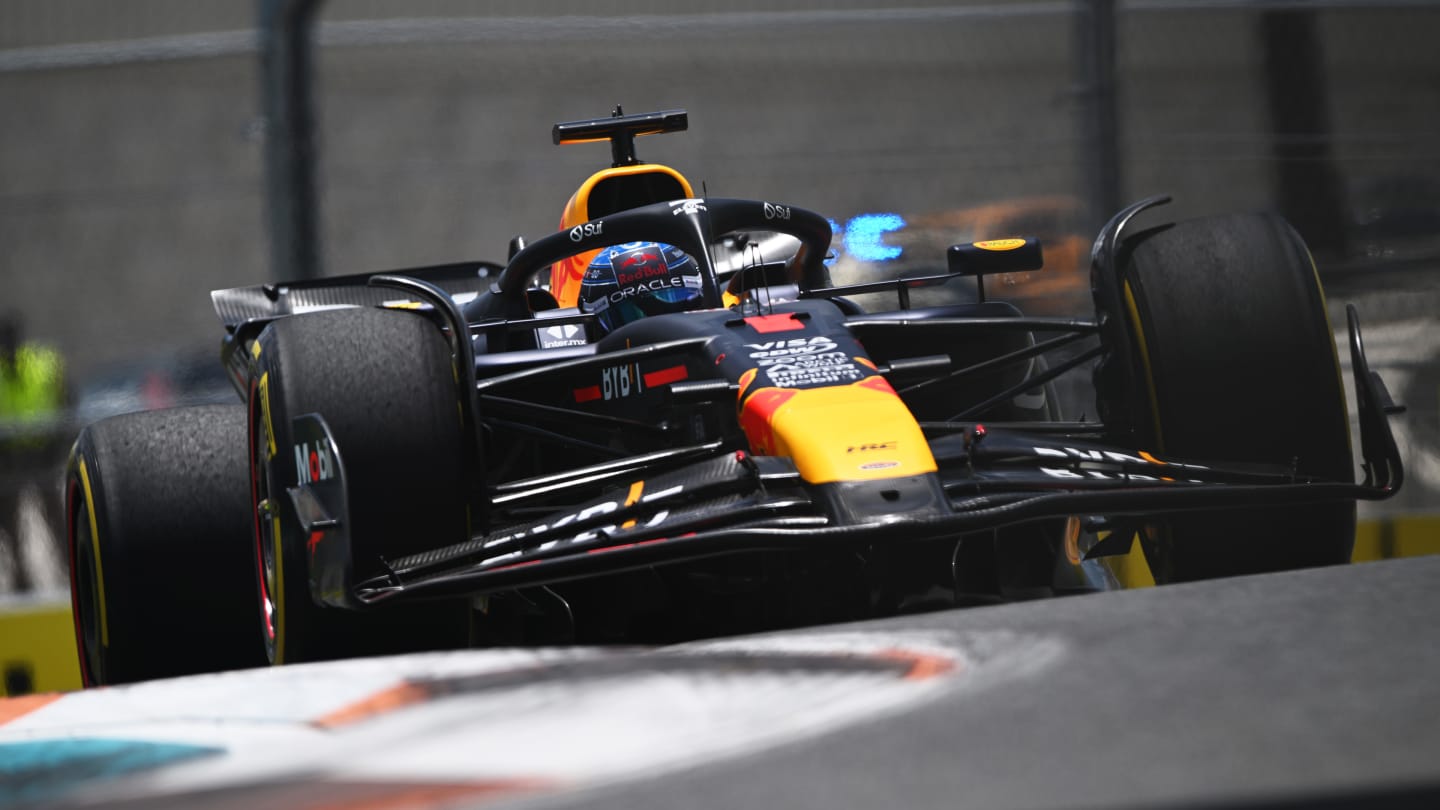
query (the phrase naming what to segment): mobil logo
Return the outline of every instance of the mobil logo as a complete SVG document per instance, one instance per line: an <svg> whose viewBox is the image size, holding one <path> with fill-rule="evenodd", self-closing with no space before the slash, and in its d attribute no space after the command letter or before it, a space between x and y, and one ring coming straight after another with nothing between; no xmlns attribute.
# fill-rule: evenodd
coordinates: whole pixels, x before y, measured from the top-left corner
<svg viewBox="0 0 1440 810"><path fill-rule="evenodd" d="M303 484L329 480L335 477L335 461L334 454L328 443L304 441L294 447L297 481Z"/></svg>

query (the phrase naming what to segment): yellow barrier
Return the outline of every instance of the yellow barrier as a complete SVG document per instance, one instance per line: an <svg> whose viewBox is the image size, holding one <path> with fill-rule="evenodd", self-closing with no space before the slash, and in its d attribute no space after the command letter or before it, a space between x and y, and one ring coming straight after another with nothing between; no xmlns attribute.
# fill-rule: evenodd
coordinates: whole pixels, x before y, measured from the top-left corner
<svg viewBox="0 0 1440 810"><path fill-rule="evenodd" d="M17 695L30 692L65 691L81 688L81 683L69 601L52 600L13 603L0 607L0 667L5 672L0 694Z"/></svg>
<svg viewBox="0 0 1440 810"><path fill-rule="evenodd" d="M1393 558L1440 554L1440 515L1406 515L1366 521L1359 523L1352 561L1359 562Z"/></svg>
<svg viewBox="0 0 1440 810"><path fill-rule="evenodd" d="M1440 515L1426 515L1399 516L1361 521L1358 525L1352 561L1357 563L1386 559L1440 554ZM1128 588L1153 587L1155 583L1138 541L1126 555L1106 559L1106 563L1122 585Z"/></svg>

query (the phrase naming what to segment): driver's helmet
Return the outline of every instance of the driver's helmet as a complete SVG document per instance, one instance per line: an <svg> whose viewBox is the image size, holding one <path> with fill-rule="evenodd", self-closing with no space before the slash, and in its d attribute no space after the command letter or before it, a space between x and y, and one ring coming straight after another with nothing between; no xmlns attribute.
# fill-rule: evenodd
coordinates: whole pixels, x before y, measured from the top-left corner
<svg viewBox="0 0 1440 810"><path fill-rule="evenodd" d="M588 266L582 280L579 296L582 311L595 313L603 332L607 333L625 324L650 316L699 308L702 302L702 283L700 270L692 257L674 246L653 242L632 242L601 249Z"/></svg>

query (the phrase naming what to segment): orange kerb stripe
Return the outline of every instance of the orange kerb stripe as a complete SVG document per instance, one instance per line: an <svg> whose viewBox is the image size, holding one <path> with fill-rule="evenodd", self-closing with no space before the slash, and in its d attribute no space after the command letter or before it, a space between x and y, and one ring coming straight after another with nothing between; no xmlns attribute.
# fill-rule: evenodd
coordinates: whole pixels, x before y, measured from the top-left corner
<svg viewBox="0 0 1440 810"><path fill-rule="evenodd" d="M550 780L515 778L456 784L395 784L373 783L363 785L367 797L358 798L345 789L362 786L346 784L335 788L346 795L337 801L303 805L308 810L421 810L454 806L463 800L490 800L557 788L558 784Z"/></svg>
<svg viewBox="0 0 1440 810"><path fill-rule="evenodd" d="M36 711L54 702L64 696L63 693L45 693L0 699L0 727Z"/></svg>
<svg viewBox="0 0 1440 810"><path fill-rule="evenodd" d="M430 695L425 689L417 685L409 683L404 683L376 693L362 700L348 705L312 721L313 726L324 729L334 728L354 723L426 701Z"/></svg>
<svg viewBox="0 0 1440 810"><path fill-rule="evenodd" d="M902 677L906 680L923 680L950 673L957 669L957 661L938 656L897 649L890 649L876 654L876 658L910 663L910 668Z"/></svg>

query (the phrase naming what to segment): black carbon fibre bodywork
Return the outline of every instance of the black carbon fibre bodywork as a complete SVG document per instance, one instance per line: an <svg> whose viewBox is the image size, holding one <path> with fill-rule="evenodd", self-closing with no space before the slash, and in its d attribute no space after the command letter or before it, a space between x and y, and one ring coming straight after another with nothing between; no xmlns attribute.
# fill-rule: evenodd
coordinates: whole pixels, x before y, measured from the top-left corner
<svg viewBox="0 0 1440 810"><path fill-rule="evenodd" d="M1070 562L1127 551L1136 526L1159 515L1257 505L1383 498L1395 493L1404 475L1386 417L1396 410L1379 378L1367 369L1357 315L1349 323L1366 472L1364 484L1320 478L1291 465L1235 464L1222 459L1160 457L1135 444L1124 425L1139 403L1110 402L1120 421L1062 421L1046 395L1054 378L1095 366L1129 370L1128 346L1113 314L1123 305L1113 251L1128 218L1159 201L1147 200L1118 215L1097 240L1093 271L1097 320L1027 318L1010 305L994 301L910 309L907 290L946 279L936 276L831 288L822 260L829 232L821 216L792 206L746 200L686 200L647 206L538 240L518 253L503 271L482 263L273 289L253 288L215 293L228 333L226 358L239 380L249 373L246 345L266 322L316 306L390 304L428 317L451 339L463 419L474 436L471 537L396 558L354 559L348 552L342 446L334 449L338 475L291 490L292 505L319 539L309 575L314 600L348 610L419 598L499 595L571 582L746 553L785 555L899 568L920 594L935 583L916 569L960 569L980 537L985 544L1073 542L1079 517L1096 537ZM765 454L744 414L757 391L824 389L860 385L895 394L923 434L935 467L872 480L807 480L792 453ZM532 278L565 255L643 237L664 239L695 255L703 272L705 308L641 319L597 340L593 316L577 309L539 308ZM784 266L767 267L755 277L786 282L727 307L725 295L747 276L721 278L711 248L726 232L768 226L799 239L803 248ZM901 308L889 312L861 313L844 296L893 290ZM332 444L318 418L303 425L316 444ZM1101 540L1104 527L1120 530L1121 539ZM836 452L862 454L869 446L856 444Z"/></svg>

